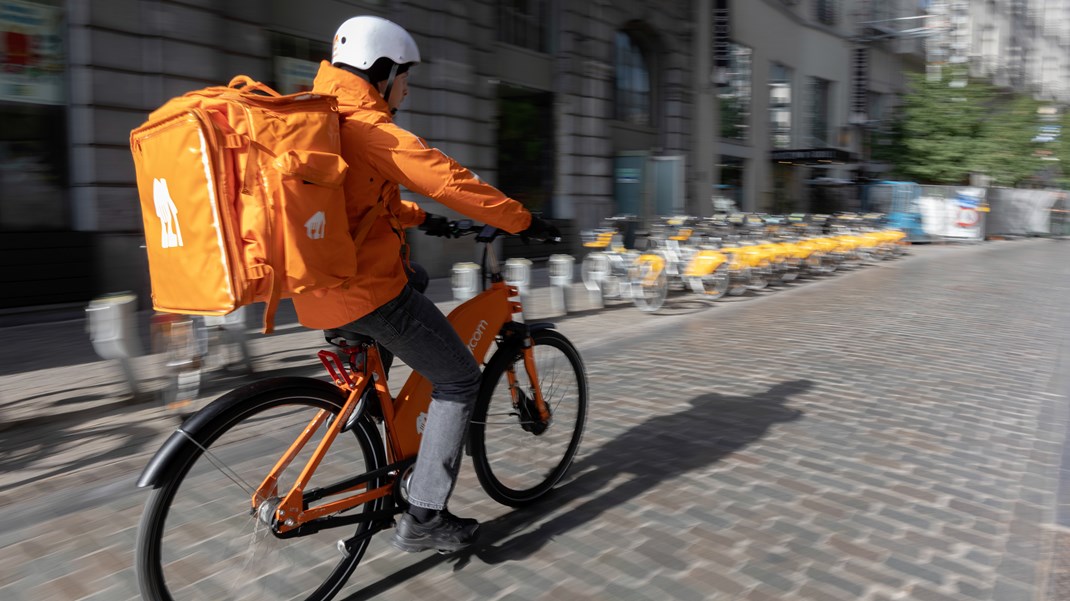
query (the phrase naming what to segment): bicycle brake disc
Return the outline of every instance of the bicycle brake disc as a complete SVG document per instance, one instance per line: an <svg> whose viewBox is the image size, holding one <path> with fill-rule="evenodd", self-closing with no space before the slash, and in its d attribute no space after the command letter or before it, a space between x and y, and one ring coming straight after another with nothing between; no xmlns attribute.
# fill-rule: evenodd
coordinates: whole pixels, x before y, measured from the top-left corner
<svg viewBox="0 0 1070 601"><path fill-rule="evenodd" d="M520 422L521 427L526 431L538 436L544 433L547 429L549 425L549 420L541 421L534 397L527 394L521 390L517 390L520 397L518 409Z"/></svg>

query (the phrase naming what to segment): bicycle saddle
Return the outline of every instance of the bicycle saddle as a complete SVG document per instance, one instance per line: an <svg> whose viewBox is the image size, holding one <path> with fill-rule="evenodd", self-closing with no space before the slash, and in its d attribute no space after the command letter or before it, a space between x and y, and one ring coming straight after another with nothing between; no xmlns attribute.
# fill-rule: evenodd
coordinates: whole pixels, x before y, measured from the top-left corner
<svg viewBox="0 0 1070 601"><path fill-rule="evenodd" d="M340 328L323 330L326 342L335 346L346 348L347 347L357 347L363 344L375 344L375 338L352 331Z"/></svg>

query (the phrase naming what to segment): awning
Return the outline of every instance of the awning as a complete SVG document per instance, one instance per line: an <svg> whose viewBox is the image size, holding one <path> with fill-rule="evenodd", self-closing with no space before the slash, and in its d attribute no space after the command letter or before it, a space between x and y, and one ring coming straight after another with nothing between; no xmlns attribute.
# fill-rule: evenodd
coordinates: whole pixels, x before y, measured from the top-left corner
<svg viewBox="0 0 1070 601"><path fill-rule="evenodd" d="M770 159L776 162L795 165L839 165L857 162L857 158L848 151L836 148L816 148L814 149L774 150L770 151Z"/></svg>
<svg viewBox="0 0 1070 601"><path fill-rule="evenodd" d="M820 186L841 186L854 185L857 183L852 180L840 178L824 177L818 177L813 179L805 180L804 183L809 185Z"/></svg>

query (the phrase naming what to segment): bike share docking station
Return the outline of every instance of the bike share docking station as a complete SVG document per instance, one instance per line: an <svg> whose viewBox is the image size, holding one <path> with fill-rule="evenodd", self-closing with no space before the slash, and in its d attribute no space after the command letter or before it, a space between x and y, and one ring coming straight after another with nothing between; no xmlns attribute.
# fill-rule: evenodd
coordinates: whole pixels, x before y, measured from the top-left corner
<svg viewBox="0 0 1070 601"><path fill-rule="evenodd" d="M548 265L550 284L550 292L551 310L556 315L567 314L569 310L569 292L572 284L575 259L571 255L559 254L550 255Z"/></svg>
<svg viewBox="0 0 1070 601"><path fill-rule="evenodd" d="M604 308L604 295L603 288L605 279L610 276L611 269L609 256L601 252L596 252L588 255L583 264L585 270L583 280L584 286L587 291L590 306L599 309Z"/></svg>
<svg viewBox="0 0 1070 601"><path fill-rule="evenodd" d="M475 296L479 293L481 288L480 281L480 266L472 262L461 262L453 265L451 276L451 284L454 300L461 302L467 301Z"/></svg>
<svg viewBox="0 0 1070 601"><path fill-rule="evenodd" d="M94 350L102 359L118 361L131 394L135 400L141 397L132 362L133 357L141 354L141 346L138 338L136 318L137 296L128 292L121 292L102 296L92 300L86 308L87 328Z"/></svg>
<svg viewBox="0 0 1070 601"><path fill-rule="evenodd" d="M563 315L573 309L570 297L575 261L573 256L562 254L555 254L550 257L548 263L549 280L550 312L554 315ZM531 316L534 299L531 292L532 284L532 261L525 258L513 258L505 261L503 273L505 283L518 289L522 304L526 306L526 314ZM460 262L453 265L451 275L451 284L454 301L463 302L477 295L481 291L479 265L471 262Z"/></svg>
<svg viewBox="0 0 1070 601"><path fill-rule="evenodd" d="M526 313L531 313L531 299L530 294L532 261L525 258L511 258L505 261L504 272L504 280L507 285L517 288L520 298L521 304L527 307Z"/></svg>

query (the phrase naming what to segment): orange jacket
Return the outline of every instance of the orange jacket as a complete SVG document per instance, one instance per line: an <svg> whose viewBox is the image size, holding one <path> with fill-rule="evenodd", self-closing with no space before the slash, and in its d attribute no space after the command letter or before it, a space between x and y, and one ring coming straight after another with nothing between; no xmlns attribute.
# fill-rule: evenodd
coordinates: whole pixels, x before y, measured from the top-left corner
<svg viewBox="0 0 1070 601"><path fill-rule="evenodd" d="M420 225L427 214L414 203L400 199L399 183L414 192L431 198L475 220L515 233L524 230L530 223L530 213L518 202L477 178L473 173L411 133L394 124L387 104L375 88L362 79L323 61L314 82L313 92L337 97L342 118L341 139L342 155L349 167L344 184L348 218L352 235L365 215L379 202L385 203L385 211L378 217L356 252L357 272L354 278L340 287L295 296L293 300L299 320L306 327L320 329L335 328L361 318L397 296L407 282L401 254L405 228Z"/></svg>

